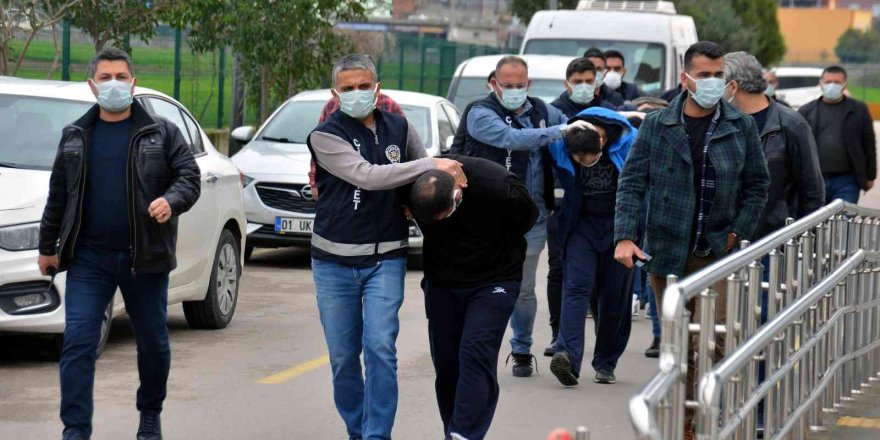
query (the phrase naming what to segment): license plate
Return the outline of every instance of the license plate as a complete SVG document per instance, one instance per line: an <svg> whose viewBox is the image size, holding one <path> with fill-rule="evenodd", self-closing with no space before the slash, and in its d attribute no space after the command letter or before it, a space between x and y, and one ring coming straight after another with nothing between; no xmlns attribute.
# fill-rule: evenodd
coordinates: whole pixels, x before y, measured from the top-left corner
<svg viewBox="0 0 880 440"><path fill-rule="evenodd" d="M276 217L275 224L275 232L279 234L294 233L311 233L312 231L313 219L307 219L283 217Z"/></svg>

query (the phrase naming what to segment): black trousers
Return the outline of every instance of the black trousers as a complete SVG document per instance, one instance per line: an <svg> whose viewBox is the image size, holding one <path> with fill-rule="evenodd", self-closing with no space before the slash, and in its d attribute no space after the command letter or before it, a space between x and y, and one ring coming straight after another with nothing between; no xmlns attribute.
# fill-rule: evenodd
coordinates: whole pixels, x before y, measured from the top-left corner
<svg viewBox="0 0 880 440"><path fill-rule="evenodd" d="M549 267L547 279L547 296L550 318L550 324L554 338L558 334L561 311L563 283L563 264L562 251L559 240L557 212L555 211L548 216L547 221L548 261Z"/></svg>
<svg viewBox="0 0 880 440"><path fill-rule="evenodd" d="M520 281L496 282L469 288L450 288L434 286L425 279L422 284L428 321L431 353L436 375L435 388L440 413L444 426L444 435L448 440L454 433L471 440L483 439L491 425L499 395L499 386L497 380L497 361L504 334L518 297L520 288Z"/></svg>

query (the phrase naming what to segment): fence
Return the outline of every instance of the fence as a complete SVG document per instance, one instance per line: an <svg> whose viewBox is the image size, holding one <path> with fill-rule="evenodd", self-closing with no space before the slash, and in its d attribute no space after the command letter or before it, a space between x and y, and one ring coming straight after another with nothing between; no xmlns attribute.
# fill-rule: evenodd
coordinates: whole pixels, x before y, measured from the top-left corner
<svg viewBox="0 0 880 440"><path fill-rule="evenodd" d="M764 399L763 414L766 439L803 438L809 430L822 430L822 415L860 392L860 388L876 378L880 361L880 253L880 212L837 201L818 211L740 251L680 281L671 276L662 303L662 333L660 370L630 402L630 414L639 439L683 439L687 409L696 412L695 426L699 439L754 438L760 402ZM696 351L696 397L688 401L685 380L689 372L689 351ZM720 300L726 308L726 322L717 325L714 318ZM723 344L726 356L713 366L716 344ZM701 318L692 324L687 304L692 301ZM723 281L727 295L721 295L715 285ZM758 372L766 367L766 380L760 381ZM769 322L760 327L762 311ZM762 305L764 291L768 300Z"/></svg>
<svg viewBox="0 0 880 440"><path fill-rule="evenodd" d="M454 43L439 38L427 36L417 36L410 34L385 34L377 68L384 87L426 93L445 97L458 65L467 59L475 56L499 54L502 50L497 47Z"/></svg>

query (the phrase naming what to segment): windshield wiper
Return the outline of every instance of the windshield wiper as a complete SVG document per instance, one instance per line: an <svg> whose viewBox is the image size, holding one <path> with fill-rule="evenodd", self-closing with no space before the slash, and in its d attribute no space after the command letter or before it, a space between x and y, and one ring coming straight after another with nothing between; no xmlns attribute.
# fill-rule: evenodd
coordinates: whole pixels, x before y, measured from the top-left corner
<svg viewBox="0 0 880 440"><path fill-rule="evenodd" d="M13 168L17 169L21 167L20 166L16 164L9 162L4 162L0 161L0 167Z"/></svg>
<svg viewBox="0 0 880 440"><path fill-rule="evenodd" d="M260 138L262 140L275 142L288 143L294 143L296 142L292 141L288 138L284 137L278 138L266 136L264 136Z"/></svg>

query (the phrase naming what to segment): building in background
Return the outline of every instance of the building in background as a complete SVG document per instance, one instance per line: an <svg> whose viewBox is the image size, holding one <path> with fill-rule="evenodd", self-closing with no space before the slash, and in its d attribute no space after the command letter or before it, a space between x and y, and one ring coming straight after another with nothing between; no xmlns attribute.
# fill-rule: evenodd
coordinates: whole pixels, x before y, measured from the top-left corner
<svg viewBox="0 0 880 440"><path fill-rule="evenodd" d="M834 50L840 36L849 29L867 31L872 30L873 14L871 9L855 9L857 1L853 1L852 8L841 8L839 2L830 0L824 8L798 8L780 7L777 12L781 31L787 48L784 63L789 64L825 64L839 61ZM863 0L861 3L880 3ZM811 3L809 2L790 2L793 3ZM789 2L783 1L786 6ZM810 2L815 6L816 2Z"/></svg>

